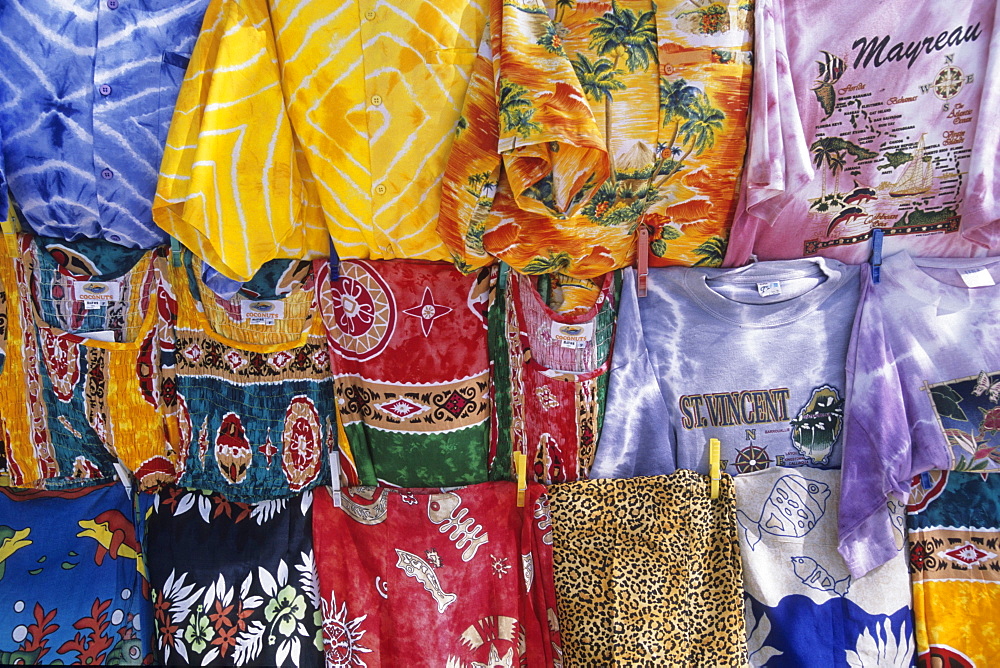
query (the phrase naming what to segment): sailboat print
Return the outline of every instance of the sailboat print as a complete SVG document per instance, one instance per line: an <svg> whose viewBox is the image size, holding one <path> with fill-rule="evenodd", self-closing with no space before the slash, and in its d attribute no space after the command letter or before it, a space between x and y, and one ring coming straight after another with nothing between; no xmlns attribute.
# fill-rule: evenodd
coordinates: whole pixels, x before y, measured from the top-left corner
<svg viewBox="0 0 1000 668"><path fill-rule="evenodd" d="M846 64L844 60L826 51L820 51L824 56L823 60L816 61L819 71L816 86L812 89L826 115L823 120L825 120L831 116L835 108L836 100L835 84L840 80L846 70Z"/></svg>
<svg viewBox="0 0 1000 668"><path fill-rule="evenodd" d="M933 184L934 167L931 160L925 160L924 153L924 138L922 134L920 140L912 159L907 163L897 182L890 187L889 192L890 197L900 197L920 195L929 191Z"/></svg>

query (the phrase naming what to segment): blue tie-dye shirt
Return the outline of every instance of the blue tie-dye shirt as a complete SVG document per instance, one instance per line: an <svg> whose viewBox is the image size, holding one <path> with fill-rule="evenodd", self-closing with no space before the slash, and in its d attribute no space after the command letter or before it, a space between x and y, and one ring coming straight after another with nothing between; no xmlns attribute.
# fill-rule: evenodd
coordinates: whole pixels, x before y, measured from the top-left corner
<svg viewBox="0 0 1000 668"><path fill-rule="evenodd" d="M151 209L163 147L178 92L208 0L5 0L0 3L0 170L5 163L7 186L27 225L39 234L67 239L99 238L130 247L150 247L165 243L168 237L152 222Z"/></svg>

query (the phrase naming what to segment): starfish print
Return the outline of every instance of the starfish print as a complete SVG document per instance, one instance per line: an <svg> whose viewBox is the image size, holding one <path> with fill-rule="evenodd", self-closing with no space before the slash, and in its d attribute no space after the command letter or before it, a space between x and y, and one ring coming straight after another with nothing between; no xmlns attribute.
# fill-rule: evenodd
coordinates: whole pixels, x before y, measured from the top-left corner
<svg viewBox="0 0 1000 668"><path fill-rule="evenodd" d="M435 303L429 287L425 287L422 299L420 304L411 308L401 311L408 315L420 318L422 330L425 337L429 336L434 320L451 312L454 309Z"/></svg>

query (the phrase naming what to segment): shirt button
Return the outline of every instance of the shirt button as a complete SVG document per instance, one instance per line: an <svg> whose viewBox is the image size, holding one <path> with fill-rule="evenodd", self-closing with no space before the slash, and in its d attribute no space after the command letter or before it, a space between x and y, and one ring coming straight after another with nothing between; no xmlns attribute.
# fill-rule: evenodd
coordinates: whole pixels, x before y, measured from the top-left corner
<svg viewBox="0 0 1000 668"><path fill-rule="evenodd" d="M387 189L385 185L380 184L375 187L375 192L380 195L381 195L385 194Z"/></svg>
<svg viewBox="0 0 1000 668"><path fill-rule="evenodd" d="M364 15L366 19L370 21L375 19L376 18L376 14L374 11L370 10L364 13ZM114 0L109 0L112 1L116 1Z"/></svg>
<svg viewBox="0 0 1000 668"><path fill-rule="evenodd" d="M375 106L378 106L382 104L382 97L378 95L373 95L371 98L371 104Z"/></svg>
<svg viewBox="0 0 1000 668"><path fill-rule="evenodd" d="M118 9L119 5L119 0L107 0L107 7L112 10Z"/></svg>
<svg viewBox="0 0 1000 668"><path fill-rule="evenodd" d="M113 178L114 174L110 169L105 168L101 171L101 175L103 179L109 180Z"/></svg>
<svg viewBox="0 0 1000 668"><path fill-rule="evenodd" d="M101 95L106 96L111 95L112 89L108 84L103 84L99 87L99 91Z"/></svg>

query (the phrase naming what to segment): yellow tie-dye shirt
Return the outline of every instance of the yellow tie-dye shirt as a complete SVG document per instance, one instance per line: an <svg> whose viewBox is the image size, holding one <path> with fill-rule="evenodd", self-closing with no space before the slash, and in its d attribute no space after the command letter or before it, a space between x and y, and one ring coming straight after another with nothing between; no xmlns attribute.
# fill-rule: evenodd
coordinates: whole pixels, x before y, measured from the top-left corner
<svg viewBox="0 0 1000 668"><path fill-rule="evenodd" d="M276 258L308 258L328 254L330 236L341 258L447 260L450 254L435 229L440 205L441 180L486 17L485 0L396 0L342 1L212 0L182 86L167 142L154 207L154 220L224 275L247 281L264 262Z"/></svg>
<svg viewBox="0 0 1000 668"><path fill-rule="evenodd" d="M746 144L746 117L751 79L752 5L748 0L667 0L658 4L648 0L581 1L565 0L493 0L489 38L481 45L446 173L439 229L459 267L467 272L499 258L525 273L561 272L589 278L633 262L637 226L645 223L651 230L650 264L717 265L722 259L735 208L738 183Z"/></svg>

